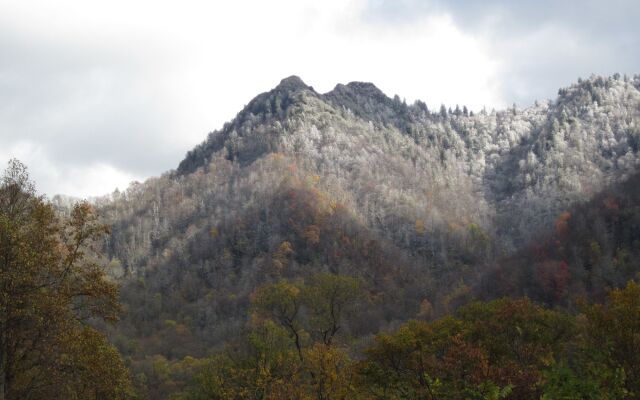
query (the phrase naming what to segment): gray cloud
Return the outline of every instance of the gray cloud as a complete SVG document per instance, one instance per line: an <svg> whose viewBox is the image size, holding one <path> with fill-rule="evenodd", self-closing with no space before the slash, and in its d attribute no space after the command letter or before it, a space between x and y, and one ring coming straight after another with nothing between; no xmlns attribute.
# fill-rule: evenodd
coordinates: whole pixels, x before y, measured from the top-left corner
<svg viewBox="0 0 640 400"><path fill-rule="evenodd" d="M181 138L172 108L172 104L162 92L162 86L154 86L153 77L164 64L161 56L152 53L134 52L132 45L116 38L112 41L91 37L57 37L44 31L39 35L24 31L0 18L0 159L18 156L25 158L40 189L45 193L54 194L61 190L71 190L77 195L95 195L108 190L96 182L87 193L79 185L87 184L91 175L96 179L94 168L110 166L121 172L119 179L141 179L174 167L189 147L175 138ZM117 177L109 176L103 184L111 185L109 190L115 188ZM74 178L78 183L67 185Z"/></svg>
<svg viewBox="0 0 640 400"><path fill-rule="evenodd" d="M460 29L485 40L494 56L501 62L503 67L500 85L503 98L527 105L534 100L554 97L558 88L572 83L579 77L584 77L594 74L609 75L617 72L631 75L640 72L640 2L629 0L599 1L595 0L575 1L557 1L551 0L525 1L492 0L482 1L460 0L370 0L362 18L370 23L400 26L404 24L420 23L425 15L441 13L449 14Z"/></svg>
<svg viewBox="0 0 640 400"><path fill-rule="evenodd" d="M484 1L462 0L369 0L362 17L380 22L403 23L415 21L425 14L449 12L463 28L477 30L485 27L487 23L494 23L493 33L503 35L518 35L550 25L561 25L591 37L605 39L637 38L638 26L637 22L640 15L640 3L634 0L619 0L603 1L599 0L567 1L545 0L529 1L489 0Z"/></svg>
<svg viewBox="0 0 640 400"><path fill-rule="evenodd" d="M47 156L55 163L83 165L90 162L110 163L132 171L136 174L146 175L166 167L167 155L176 160L175 150L167 147L168 128L173 128L169 119L170 111L165 103L157 101L145 75L145 64L127 54L119 54L116 42L114 47L83 45L75 43L51 43L46 40L38 41L19 36L14 32L0 31L0 85L0 130L5 147L13 141L32 141L46 149Z"/></svg>

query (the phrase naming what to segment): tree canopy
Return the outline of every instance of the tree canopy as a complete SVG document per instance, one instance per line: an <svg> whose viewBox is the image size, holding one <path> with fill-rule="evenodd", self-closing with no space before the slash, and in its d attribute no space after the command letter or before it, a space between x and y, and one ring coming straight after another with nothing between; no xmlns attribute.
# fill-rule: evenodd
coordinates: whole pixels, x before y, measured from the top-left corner
<svg viewBox="0 0 640 400"><path fill-rule="evenodd" d="M76 204L68 218L61 218L44 198L37 195L24 165L12 159L0 182L0 399L121 399L130 396L130 385L128 373L117 351L91 324L96 321L114 321L119 310L117 284L108 279L95 254L96 240L107 232L107 227L98 222L92 207L87 203Z"/></svg>

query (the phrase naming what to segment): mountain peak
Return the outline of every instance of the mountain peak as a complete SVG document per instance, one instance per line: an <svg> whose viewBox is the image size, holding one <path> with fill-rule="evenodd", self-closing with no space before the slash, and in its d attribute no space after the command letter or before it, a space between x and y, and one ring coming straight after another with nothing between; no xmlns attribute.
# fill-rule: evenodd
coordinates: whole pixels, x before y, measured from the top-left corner
<svg viewBox="0 0 640 400"><path fill-rule="evenodd" d="M302 92L316 94L313 88L305 84L300 77L293 75L283 79L273 90L260 94L251 100L247 106L230 122L224 125L221 130L210 133L207 139L188 153L178 167L178 172L182 174L193 172L197 168L207 164L211 154L222 149L231 137L235 137L233 146L229 146L229 158L245 164L249 163L271 149L272 145L267 136L257 133L256 126L262 124L266 125L276 120L282 121L286 118L289 108L300 101Z"/></svg>
<svg viewBox="0 0 640 400"><path fill-rule="evenodd" d="M347 84L339 84L331 91L324 96L342 105L350 106L354 103L359 103L372 101L383 104L389 104L392 100L387 96L377 87L373 83L367 82L354 81Z"/></svg>
<svg viewBox="0 0 640 400"><path fill-rule="evenodd" d="M337 84L334 89L326 94L328 97L351 96L357 96L382 99L387 98L387 97L379 88L372 83L368 82L354 81L345 85L343 84Z"/></svg>
<svg viewBox="0 0 640 400"><path fill-rule="evenodd" d="M299 77L295 75L288 76L290 77L282 79L278 86L273 90L286 91L288 92L307 89L311 89L311 87L305 84L303 80Z"/></svg>
<svg viewBox="0 0 640 400"><path fill-rule="evenodd" d="M353 81L345 85L352 90L358 93L363 95L376 96L386 96L377 86L370 82Z"/></svg>
<svg viewBox="0 0 640 400"><path fill-rule="evenodd" d="M401 131L407 131L406 116L407 107L397 103L386 95L377 87L373 83L365 82L351 82L346 85L339 84L331 91L325 94L324 98L333 104L339 107L344 107L350 110L357 116L365 120L395 126Z"/></svg>

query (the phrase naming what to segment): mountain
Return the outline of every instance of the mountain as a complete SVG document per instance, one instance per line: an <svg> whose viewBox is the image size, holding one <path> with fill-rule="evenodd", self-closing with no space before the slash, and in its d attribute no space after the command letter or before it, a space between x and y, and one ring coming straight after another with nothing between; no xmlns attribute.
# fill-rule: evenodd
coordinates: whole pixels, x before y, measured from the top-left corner
<svg viewBox="0 0 640 400"><path fill-rule="evenodd" d="M502 241L520 244L555 217L566 205L597 192L607 185L630 175L638 165L638 81L593 77L561 91L555 102L541 104L522 110L517 109L472 115L457 108L451 114L444 109L432 114L421 101L409 107L397 98L391 100L372 84L357 82L341 85L323 96L294 76L282 81L274 90L256 97L234 120L189 153L177 170L182 175L207 168L210 161L224 149L223 156L244 166L267 154L277 152L304 159L304 167L312 172L334 178L369 225L385 229L367 213L360 187L366 179L376 187L383 181L394 192L400 192L410 207L427 219L443 213L448 218L474 220L487 229L496 229ZM373 191L378 203L404 201ZM425 192L431 192L437 199L425 202ZM438 212L425 212L424 208L435 208ZM400 179L387 180L388 173ZM457 199L451 205L452 191Z"/></svg>
<svg viewBox="0 0 640 400"><path fill-rule="evenodd" d="M168 359L204 355L245 329L251 294L263 283L306 278L322 270L361 278L373 304L352 317L346 330L354 337L366 337L412 318L428 318L446 313L475 297L525 293L550 304L568 305L574 297L568 288L577 288L585 296L602 292L606 286L623 284L639 270L636 263L627 266L612 280L588 280L576 272L573 283L554 291L547 287L561 284L566 270L588 271L582 261L594 247L585 237L550 257L551 263L529 258L529 249L555 245L564 229L577 233L582 229L608 229L589 223L589 212L607 202L609 192L632 200L615 203L634 218L617 219L616 232L635 231L637 197L623 195L625 185L635 185L640 157L640 78L591 77L559 91L557 99L526 108L473 112L465 108L430 110L423 101L408 105L397 96L391 99L371 83L351 82L322 95L295 76L284 79L275 88L254 98L235 118L188 153L177 169L97 200L95 205L112 230L104 245L112 273L123 281L122 298L126 311L120 324L111 334L118 347L144 370L144 358L159 354ZM595 242L608 257L591 258L589 269L622 257L614 250L618 241L631 249L638 240L619 234Z"/></svg>

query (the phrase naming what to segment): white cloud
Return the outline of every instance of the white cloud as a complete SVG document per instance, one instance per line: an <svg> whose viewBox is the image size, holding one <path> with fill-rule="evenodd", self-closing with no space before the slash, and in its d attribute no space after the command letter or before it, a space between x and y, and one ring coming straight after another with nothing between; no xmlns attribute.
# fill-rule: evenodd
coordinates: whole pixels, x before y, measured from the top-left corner
<svg viewBox="0 0 640 400"><path fill-rule="evenodd" d="M103 195L111 192L117 188L121 190L126 189L131 182L140 180L143 178L121 170L110 165L98 162L93 162L80 166L72 166L52 162L47 156L45 149L34 143L23 141L19 141L10 148L0 152L0 160L7 161L11 158L17 158L28 166L31 179L35 182L38 192L50 196L60 193L80 198L86 198Z"/></svg>
<svg viewBox="0 0 640 400"><path fill-rule="evenodd" d="M487 0L483 1L463 0L369 0L365 16L374 23L396 27L416 21L427 15L447 13L451 15L456 26L464 32L482 40L486 44L492 58L500 61L499 80L499 92L502 98L523 105L531 104L535 99L553 98L560 87L564 87L576 81L578 77L586 77L592 74L611 75L616 72L632 75L638 73L640 66L640 31L637 21L640 17L640 2L633 0L583 0L578 3L571 1L539 0L535 2L520 0Z"/></svg>

